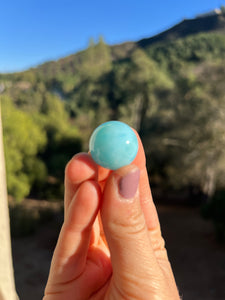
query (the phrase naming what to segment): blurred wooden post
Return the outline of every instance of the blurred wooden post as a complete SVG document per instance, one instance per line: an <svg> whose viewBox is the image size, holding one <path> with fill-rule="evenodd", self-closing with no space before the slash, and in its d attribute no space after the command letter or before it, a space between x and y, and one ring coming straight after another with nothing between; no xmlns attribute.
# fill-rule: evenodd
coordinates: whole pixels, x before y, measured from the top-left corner
<svg viewBox="0 0 225 300"><path fill-rule="evenodd" d="M3 141L2 123L1 114L1 98L0 100L0 300L13 300L18 299L15 289L14 274L13 270L12 257L11 247L10 230L9 216L6 183L5 162L4 158Z"/></svg>

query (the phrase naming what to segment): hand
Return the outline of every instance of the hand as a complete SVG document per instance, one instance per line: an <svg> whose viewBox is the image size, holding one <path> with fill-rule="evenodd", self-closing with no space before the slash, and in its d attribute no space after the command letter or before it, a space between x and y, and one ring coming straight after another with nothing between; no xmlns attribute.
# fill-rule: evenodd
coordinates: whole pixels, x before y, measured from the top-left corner
<svg viewBox="0 0 225 300"><path fill-rule="evenodd" d="M139 149L137 157L132 164L112 172L96 165L89 154L81 153L77 155L68 163L65 172L65 218L53 256L48 281L46 286L44 300L85 300L89 299L96 300L100 299L115 300L125 299L145 300L158 299L173 300L180 299L161 233L156 209L153 203L145 163L145 157L143 147L139 138Z"/></svg>

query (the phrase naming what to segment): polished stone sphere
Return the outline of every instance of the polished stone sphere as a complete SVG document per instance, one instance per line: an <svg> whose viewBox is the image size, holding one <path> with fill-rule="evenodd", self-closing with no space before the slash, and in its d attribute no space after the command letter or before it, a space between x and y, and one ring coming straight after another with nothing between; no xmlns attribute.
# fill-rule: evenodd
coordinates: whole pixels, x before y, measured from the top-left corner
<svg viewBox="0 0 225 300"><path fill-rule="evenodd" d="M138 150L138 141L136 136L133 130L126 124L122 122L116 121L109 121L98 126L94 131L91 136L89 144L89 148L91 155L95 162L103 167L108 169L115 170L121 167L129 164L133 161L137 154Z"/></svg>

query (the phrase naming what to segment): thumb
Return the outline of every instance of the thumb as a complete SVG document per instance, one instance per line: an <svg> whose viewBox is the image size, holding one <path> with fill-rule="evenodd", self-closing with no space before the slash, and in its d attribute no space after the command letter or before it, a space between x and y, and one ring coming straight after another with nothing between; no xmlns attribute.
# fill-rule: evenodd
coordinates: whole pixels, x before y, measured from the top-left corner
<svg viewBox="0 0 225 300"><path fill-rule="evenodd" d="M112 172L106 183L103 195L103 200L101 210L101 214L102 222L105 234L110 251L113 270L113 275L117 283L122 287L126 286L129 281L135 284L135 278L146 278L156 280L157 272L159 276L159 268L151 244L143 212L141 206L139 196L139 184L140 170L134 165L129 165ZM137 291L137 286L135 288Z"/></svg>

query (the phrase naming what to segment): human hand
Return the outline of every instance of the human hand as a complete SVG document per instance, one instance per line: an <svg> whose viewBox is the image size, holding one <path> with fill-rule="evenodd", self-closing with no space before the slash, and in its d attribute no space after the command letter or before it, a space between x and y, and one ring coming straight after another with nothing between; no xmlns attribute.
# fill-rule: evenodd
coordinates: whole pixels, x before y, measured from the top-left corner
<svg viewBox="0 0 225 300"><path fill-rule="evenodd" d="M149 300L153 299L166 300L176 300L180 299L165 247L156 210L152 199L145 162L145 156L142 144L139 137L139 150L137 156L132 164L121 168L113 172L98 166L92 159L90 155L83 153L76 155L68 164L65 171L65 218L53 256L48 280L43 300L103 300L118 300L122 299Z"/></svg>

